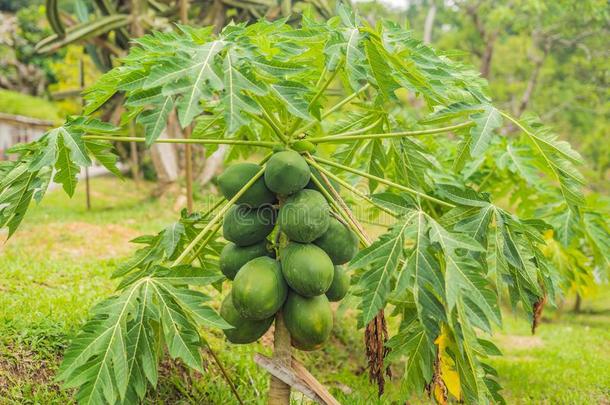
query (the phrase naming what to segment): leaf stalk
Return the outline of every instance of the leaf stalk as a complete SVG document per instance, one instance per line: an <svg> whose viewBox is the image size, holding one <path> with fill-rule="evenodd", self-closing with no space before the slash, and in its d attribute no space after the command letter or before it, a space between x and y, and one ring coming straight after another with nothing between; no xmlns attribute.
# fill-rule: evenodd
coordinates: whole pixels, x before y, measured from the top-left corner
<svg viewBox="0 0 610 405"><path fill-rule="evenodd" d="M185 144L216 144L239 145L262 147L268 148L272 148L276 146L276 143L272 142L229 139L215 139L193 138L158 138L154 143ZM143 137L121 137L113 136L91 135L84 135L82 138L86 140L100 140L124 142L139 142L144 143L147 139Z"/></svg>
<svg viewBox="0 0 610 405"><path fill-rule="evenodd" d="M327 117L331 114L340 109L346 104L355 98L360 94L370 87L370 83L368 83L357 91L348 96L324 113L321 117L323 119ZM311 121L311 122L302 127L295 131L295 133L300 134L305 132L314 126L318 121Z"/></svg>
<svg viewBox="0 0 610 405"><path fill-rule="evenodd" d="M325 197L331 206L337 211L344 221L351 225L350 226L357 234L361 242L364 246L368 246L370 243L365 235L361 231L358 226L354 223L346 212L339 205L326 189L315 176L312 176L311 179L319 190Z"/></svg>
<svg viewBox="0 0 610 405"><path fill-rule="evenodd" d="M331 179L335 181L340 185L367 202L372 205L381 210L395 217L396 213L385 207L377 203L371 198L367 195L363 193L353 186L337 176L317 163L311 159L307 158L307 162L319 171Z"/></svg>
<svg viewBox="0 0 610 405"><path fill-rule="evenodd" d="M356 169L325 159L313 156L314 160L320 163L350 172L352 173L386 185L418 196L421 198L428 200L447 207L454 208L455 205L441 200L405 186L395 183L384 178L379 177L363 171Z"/></svg>
<svg viewBox="0 0 610 405"><path fill-rule="evenodd" d="M433 134L448 132L455 130L471 126L475 123L471 121L466 122L446 127L421 130L395 132L372 134L354 134L355 131L346 132L342 134L338 134L315 138L307 139L314 144L323 143L340 143L345 141L362 140L393 138Z"/></svg>
<svg viewBox="0 0 610 405"><path fill-rule="evenodd" d="M215 226L234 203L264 174L264 167L259 171L257 172L255 176L251 178L237 194L227 202L190 243L181 254L173 263L170 267L174 267L182 263L186 257L206 235L209 231L213 230ZM207 239L206 244L211 237Z"/></svg>

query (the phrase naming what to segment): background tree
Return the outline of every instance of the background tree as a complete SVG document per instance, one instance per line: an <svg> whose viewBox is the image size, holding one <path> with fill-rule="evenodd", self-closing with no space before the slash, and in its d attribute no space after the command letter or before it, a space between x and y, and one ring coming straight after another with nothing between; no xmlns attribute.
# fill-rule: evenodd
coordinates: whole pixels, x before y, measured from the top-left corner
<svg viewBox="0 0 610 405"><path fill-rule="evenodd" d="M18 8L13 15L10 11L0 11L0 57L3 61L0 65L0 88L16 91L36 96L44 95L47 91L47 86L56 81L52 68L53 63L62 60L63 52L50 57L37 54L34 47L40 40L51 34L51 30L44 24L44 13L40 6L31 5Z"/></svg>
<svg viewBox="0 0 610 405"><path fill-rule="evenodd" d="M603 74L606 62L604 38L608 34L609 16L606 2L596 0L574 1L511 1L464 0L456 2L438 2L432 29L433 45L443 51L461 50L468 51L460 56L467 62L478 66L482 76L490 80L490 91L494 100L517 116L534 109L545 119L555 122L561 136L569 140L585 154L599 180L595 186L600 187L607 178L609 149L601 139L609 107L603 102L608 84L607 75ZM411 3L403 15L417 32L423 32L431 1L416 1Z"/></svg>

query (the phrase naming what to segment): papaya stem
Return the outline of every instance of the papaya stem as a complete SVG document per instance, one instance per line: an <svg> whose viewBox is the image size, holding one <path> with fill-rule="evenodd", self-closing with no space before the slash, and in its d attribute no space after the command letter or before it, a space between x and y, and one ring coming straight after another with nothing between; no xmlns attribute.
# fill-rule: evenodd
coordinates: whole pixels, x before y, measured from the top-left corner
<svg viewBox="0 0 610 405"><path fill-rule="evenodd" d="M323 119L327 117L331 114L340 109L346 104L355 98L361 93L370 87L369 82L357 91L348 96L336 104L323 114L322 114L321 118ZM294 132L298 134L305 132L314 126L318 121L311 121L311 122L302 127Z"/></svg>
<svg viewBox="0 0 610 405"><path fill-rule="evenodd" d="M335 181L340 185L367 202L379 209L393 216L396 216L396 213L385 207L377 203L371 198L331 172L319 165L311 159L307 158L307 162L319 171L331 179Z"/></svg>
<svg viewBox="0 0 610 405"><path fill-rule="evenodd" d="M264 167L254 175L234 197L230 199L199 233L191 242L174 262L171 266L172 267L182 264L186 257L206 235L209 231L213 229L215 224L219 222L232 205L261 177L264 173ZM200 248L200 249L210 241L208 240Z"/></svg>
<svg viewBox="0 0 610 405"><path fill-rule="evenodd" d="M278 311L275 321L273 361L291 369L292 356L291 337L283 319L282 311ZM270 378L270 382L268 396L268 405L290 405L290 398L291 386L272 375Z"/></svg>
<svg viewBox="0 0 610 405"><path fill-rule="evenodd" d="M441 200L405 186L396 183L381 177L376 176L357 169L352 168L329 160L313 156L311 157L317 162L343 170L369 179L386 185L418 196L422 198L453 209L455 205Z"/></svg>
<svg viewBox="0 0 610 405"><path fill-rule="evenodd" d="M214 211L222 205L226 200L224 197L222 197L212 205L212 207L208 209L208 211L202 216L205 218L206 218Z"/></svg>
<svg viewBox="0 0 610 405"><path fill-rule="evenodd" d="M320 86L317 92L312 99L309 104L311 106L319 99L334 79L337 74L339 69L338 70L338 66L331 74L321 87ZM324 69L323 75L319 78L321 79L323 78L327 71L326 66ZM317 86L318 88L319 84L318 82Z"/></svg>
<svg viewBox="0 0 610 405"><path fill-rule="evenodd" d="M330 135L328 136L341 136L342 138L346 136L357 135L362 134L370 130L376 126L382 121L382 117L380 117L371 124L365 127L350 131L349 131L342 133ZM310 141L314 139L318 140L327 137L321 137L317 138L308 138Z"/></svg>
<svg viewBox="0 0 610 405"><path fill-rule="evenodd" d="M255 146L268 148L272 148L276 146L276 143L272 142L229 139L215 139L193 138L161 138L163 139L158 139L153 143L165 143L188 144L217 144L238 145ZM122 137L114 136L92 135L84 135L81 139L90 140L102 140L122 142L146 142L146 138L142 137Z"/></svg>
<svg viewBox="0 0 610 405"><path fill-rule="evenodd" d="M258 103L261 108L263 118L266 123L270 126L273 131L277 136L284 144L288 144L288 139L282 131L279 124L273 115L268 112L264 104L265 103Z"/></svg>
<svg viewBox="0 0 610 405"><path fill-rule="evenodd" d="M370 242L364 233L362 229L358 226L356 221L349 217L351 216L346 213L350 210L345 208L338 205L337 202L340 198L339 199L333 198L327 190L315 176L312 176L311 179L318 189L322 193L329 203L341 217L356 233L361 242L364 246L368 246ZM327 186L334 190L329 182ZM320 176L323 176L322 172Z"/></svg>
<svg viewBox="0 0 610 405"><path fill-rule="evenodd" d="M193 254L191 260L188 262L190 262L195 259L216 234L222 225L222 223L218 222L209 233L207 237L203 240L201 244ZM188 264L190 263L185 263Z"/></svg>
<svg viewBox="0 0 610 405"><path fill-rule="evenodd" d="M322 143L340 143L345 141L366 140L374 139L397 138L421 135L434 134L447 132L471 126L474 124L471 120L466 122L447 127L435 128L420 130L395 132L371 134L357 134L356 131L347 132L340 134L308 139L311 142L315 144ZM359 131L364 132L364 129Z"/></svg>

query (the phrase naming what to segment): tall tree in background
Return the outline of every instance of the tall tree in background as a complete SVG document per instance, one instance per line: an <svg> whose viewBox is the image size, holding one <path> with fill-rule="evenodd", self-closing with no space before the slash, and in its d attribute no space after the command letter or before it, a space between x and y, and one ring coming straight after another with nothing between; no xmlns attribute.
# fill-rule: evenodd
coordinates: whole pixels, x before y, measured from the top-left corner
<svg viewBox="0 0 610 405"><path fill-rule="evenodd" d="M500 2L491 0L433 1L411 1L406 13L409 24L418 32L424 32L424 39L431 39L433 45L442 50L468 50L467 62L479 67L482 76L490 80L491 94L497 102L518 117L530 110L537 111L545 121L553 121L561 135L577 145L589 159L601 184L606 177L610 165L610 147L603 140L605 122L609 112L605 100L608 86L606 41L610 19L606 2L598 0L568 1L509 0ZM434 19L429 18L434 8Z"/></svg>

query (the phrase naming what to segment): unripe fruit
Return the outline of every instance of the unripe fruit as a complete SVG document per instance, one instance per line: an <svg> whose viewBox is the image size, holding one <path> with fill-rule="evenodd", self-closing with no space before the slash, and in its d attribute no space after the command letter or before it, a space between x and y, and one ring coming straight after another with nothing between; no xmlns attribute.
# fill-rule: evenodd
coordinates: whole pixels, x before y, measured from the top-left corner
<svg viewBox="0 0 610 405"><path fill-rule="evenodd" d="M245 344L254 342L264 335L264 333L268 330L274 319L274 316L261 320L249 320L242 317L233 305L231 292L229 293L222 302L220 310L220 315L231 325L235 327L232 329L226 329L222 331L230 342L237 344Z"/></svg>
<svg viewBox="0 0 610 405"><path fill-rule="evenodd" d="M310 172L308 164L300 154L291 150L287 150L281 152L275 153L269 160L266 165L264 177L266 186L272 191L281 195L290 195L304 188L310 180Z"/></svg>
<svg viewBox="0 0 610 405"><path fill-rule="evenodd" d="M219 188L226 199L229 200L235 196L261 169L261 166L253 163L237 163L227 168L217 179ZM275 202L275 197L265 184L264 180L261 176L237 201L237 204L244 204L251 208L257 208L265 204L269 204Z"/></svg>
<svg viewBox="0 0 610 405"><path fill-rule="evenodd" d="M291 144L291 145L294 150L298 152L314 152L316 148L315 144L307 140L303 139L295 141Z"/></svg>
<svg viewBox="0 0 610 405"><path fill-rule="evenodd" d="M291 335L293 346L301 350L316 350L322 347L323 343L328 339L332 330L333 322L333 317L329 302L325 295L321 295L309 298L301 296L296 293L291 291L288 295L283 310L283 314L286 326Z"/></svg>
<svg viewBox="0 0 610 405"><path fill-rule="evenodd" d="M268 318L274 315L282 306L286 298L288 288L282 274L279 263L275 260L268 257L260 257L250 261L243 266L237 274L233 282L232 297L232 301L237 311L243 318L251 320L260 320Z"/></svg>
<svg viewBox="0 0 610 405"><path fill-rule="evenodd" d="M330 221L330 208L324 196L315 190L304 189L287 198L279 213L278 220L281 230L287 235L290 240L305 243L312 242L326 232Z"/></svg>
<svg viewBox="0 0 610 405"><path fill-rule="evenodd" d="M334 302L342 300L345 296L349 290L350 282L350 277L342 266L334 266L334 273L333 280L330 287L325 294L329 300Z"/></svg>
<svg viewBox="0 0 610 405"><path fill-rule="evenodd" d="M301 295L308 297L324 294L330 287L333 279L334 269L332 262L326 253L316 245L291 242L284 248L280 252L282 272L287 283L294 291Z"/></svg>
<svg viewBox="0 0 610 405"><path fill-rule="evenodd" d="M334 264L338 265L343 264L348 262L357 254L359 241L357 235L350 229L338 220L335 218L331 217L328 228L322 236L314 241L314 243L325 251L332 260Z"/></svg>
<svg viewBox="0 0 610 405"><path fill-rule="evenodd" d="M225 239L234 243L239 246L248 246L263 241L273 229L275 213L271 206L264 206L257 209L250 209L245 206L237 205L231 207L225 214L223 225L223 235Z"/></svg>
<svg viewBox="0 0 610 405"><path fill-rule="evenodd" d="M220 269L222 272L228 279L233 280L240 268L249 261L255 258L263 256L274 257L274 252L267 249L267 243L264 239L263 241L249 246L238 246L231 242L227 243L223 248L220 255L219 262Z"/></svg>

